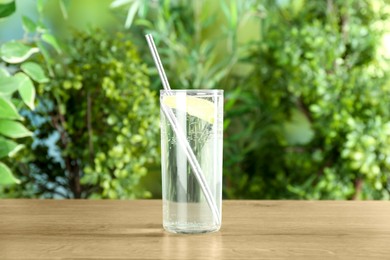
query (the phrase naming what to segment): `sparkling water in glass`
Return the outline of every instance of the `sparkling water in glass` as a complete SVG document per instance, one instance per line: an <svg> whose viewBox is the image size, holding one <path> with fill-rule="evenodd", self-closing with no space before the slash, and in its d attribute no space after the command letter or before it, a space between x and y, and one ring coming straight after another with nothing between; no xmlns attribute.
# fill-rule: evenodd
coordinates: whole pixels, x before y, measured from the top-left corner
<svg viewBox="0 0 390 260"><path fill-rule="evenodd" d="M162 192L163 198L163 226L168 231L178 233L201 233L219 231L221 219L217 222L208 203L205 198L203 191L186 155L184 148L162 108L171 110L179 127L184 134L201 168L206 181L221 217L222 201L222 166L223 132L223 90L160 90L161 117Z"/></svg>

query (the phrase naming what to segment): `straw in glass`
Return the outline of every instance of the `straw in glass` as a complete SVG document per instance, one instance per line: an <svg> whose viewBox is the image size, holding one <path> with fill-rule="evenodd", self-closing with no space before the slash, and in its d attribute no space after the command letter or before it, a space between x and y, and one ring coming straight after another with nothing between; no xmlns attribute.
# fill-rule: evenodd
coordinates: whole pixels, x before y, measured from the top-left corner
<svg viewBox="0 0 390 260"><path fill-rule="evenodd" d="M171 109L162 104L161 103L161 107L163 111L171 125L178 139L179 143L182 147L187 157L191 167L199 184L214 217L216 224L219 225L220 223L220 214L217 207L213 196L211 191L205 178L201 167L183 131L174 114ZM167 78L164 70L151 34L145 35L147 41L153 58L163 85L164 89L169 92L171 89Z"/></svg>

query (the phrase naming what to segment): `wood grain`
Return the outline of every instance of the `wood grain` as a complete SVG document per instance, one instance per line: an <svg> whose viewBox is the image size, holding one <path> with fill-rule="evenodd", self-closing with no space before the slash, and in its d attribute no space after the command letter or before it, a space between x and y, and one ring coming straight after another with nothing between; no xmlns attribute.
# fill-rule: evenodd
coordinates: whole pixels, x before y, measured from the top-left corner
<svg viewBox="0 0 390 260"><path fill-rule="evenodd" d="M161 201L58 200L0 200L0 259L222 259L390 259L390 203L382 201L224 201L222 230L216 233L197 235L178 235L165 232L162 227Z"/></svg>

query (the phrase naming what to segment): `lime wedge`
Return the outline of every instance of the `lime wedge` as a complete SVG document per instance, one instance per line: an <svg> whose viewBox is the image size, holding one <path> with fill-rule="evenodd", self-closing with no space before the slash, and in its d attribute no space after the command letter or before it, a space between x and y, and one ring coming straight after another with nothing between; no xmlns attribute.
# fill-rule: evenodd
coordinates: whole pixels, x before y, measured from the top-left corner
<svg viewBox="0 0 390 260"><path fill-rule="evenodd" d="M184 98L180 96L164 96L162 100L163 104L171 108L182 110L186 112L191 115L199 118L208 122L213 125L214 121L214 103L211 102L205 99L195 97L187 96L185 98L185 104L186 106L185 111L183 106L184 102L183 100L178 100Z"/></svg>

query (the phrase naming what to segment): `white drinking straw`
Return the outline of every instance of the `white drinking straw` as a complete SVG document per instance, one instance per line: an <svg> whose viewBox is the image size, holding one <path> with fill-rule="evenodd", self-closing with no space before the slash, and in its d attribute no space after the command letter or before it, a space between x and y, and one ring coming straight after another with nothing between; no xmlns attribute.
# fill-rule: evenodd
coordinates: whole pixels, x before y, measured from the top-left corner
<svg viewBox="0 0 390 260"><path fill-rule="evenodd" d="M184 149L186 155L197 180L201 188L214 217L216 224L219 225L220 223L220 214L217 207L213 196L205 178L201 167L189 143L185 135L182 130L180 125L177 121L174 114L171 109L162 104L161 105L162 109L167 118L171 125L178 139L179 143ZM151 34L145 35L152 55L159 74L164 88L167 92L171 90L169 83L164 70Z"/></svg>
<svg viewBox="0 0 390 260"><path fill-rule="evenodd" d="M152 55L154 61L160 77L162 82L162 84L165 90L170 91L171 89L167 78L162 64L157 50L152 36L151 34L146 34L148 35L145 35L147 41Z"/></svg>

